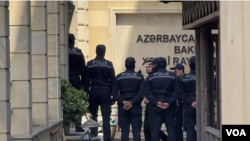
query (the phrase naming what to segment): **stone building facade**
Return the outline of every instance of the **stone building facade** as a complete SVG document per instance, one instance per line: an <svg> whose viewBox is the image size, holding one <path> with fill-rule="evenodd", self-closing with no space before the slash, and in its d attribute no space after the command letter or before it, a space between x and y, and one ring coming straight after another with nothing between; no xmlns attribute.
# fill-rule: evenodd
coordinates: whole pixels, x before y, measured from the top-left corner
<svg viewBox="0 0 250 141"><path fill-rule="evenodd" d="M0 141L20 140L27 141L33 140L46 141L63 139L57 134L51 134L52 131L61 133L63 125L62 122L61 91L60 78L68 79L68 35L69 31L77 31L78 27L77 16L87 16L87 2L67 1L0 1L0 79L0 105L1 109L0 120ZM80 28L83 28L81 36L77 39L83 43L87 39L83 30L86 30L87 26L86 20L83 19L79 25Z"/></svg>
<svg viewBox="0 0 250 141"><path fill-rule="evenodd" d="M62 124L61 89L60 78L68 79L68 33L73 33L76 38L76 46L82 50L85 56L86 61L93 59L95 56L95 46L98 44L104 44L107 48L106 59L113 61L117 74L124 70L123 62L126 56L134 56L137 60L137 65L136 69L143 67L143 60L155 57L162 55L168 59L168 56L181 58L189 57L195 54L178 54L174 52L175 45L184 46L194 46L194 42L178 43L176 36L185 35L185 41L191 34L194 38L194 31L185 31L181 29L181 3L173 3L165 5L157 1L69 1L0 1L0 90L0 105L1 109L0 120L0 141L21 140L60 140L59 134L50 135L51 131L58 131L61 135ZM142 36L144 42L145 35L153 35L155 39L153 43L137 42L139 36ZM117 119L117 114L116 105L112 111L112 118ZM175 38L172 43L163 41L171 40L171 35ZM162 38L160 43L157 38L158 34ZM133 21L138 18L138 22ZM173 66L173 63L167 67ZM144 67L142 70L145 73Z"/></svg>
<svg viewBox="0 0 250 141"><path fill-rule="evenodd" d="M0 120L0 141L21 140L25 141L36 140L42 141L55 140L61 140L58 134L50 134L51 131L57 131L61 134L63 126L62 122L63 118L61 103L60 80L62 78L68 79L68 33L73 33L76 38L76 46L82 50L87 62L95 57L95 47L99 44L104 44L107 48L107 52L105 58L113 62L117 74L125 69L124 61L127 56L131 56L136 58L136 70L141 69L145 76L144 61L155 57L162 56L166 58L168 62L168 69L177 63L181 63L185 66L186 73L189 70L187 57L195 55L195 30L182 30L182 3L171 2L168 4L164 4L157 1L0 1L0 105L1 109ZM245 13L236 10L244 8L250 3L244 2L241 3L237 2L220 2L220 21L221 30L219 35L221 43L221 52L228 52L220 55L221 71L231 69L230 56L236 54L244 57L238 58L233 62L249 59L246 54L247 48L247 35L244 29L248 29L248 19L233 14L233 18L239 20L234 20L226 16L227 12ZM230 76L230 71L225 71L228 73L223 73L220 79L222 104L221 109L228 107L234 98L240 101L247 98L244 94L248 92L248 88L243 86L239 87L233 83L228 83L229 78L231 80L236 78ZM229 111L225 110L221 112L221 124L230 123L247 123L246 117L249 115L244 108L248 101L244 100L243 104L239 104L243 110L235 110L236 114L232 115ZM249 79L242 79L248 76L245 71L241 76L236 79L243 84L247 85ZM113 107L111 118L117 119L117 109L115 104ZM243 24L244 26L236 30L236 26L225 23L228 20L235 24ZM241 69L246 70L250 66L246 63L239 63ZM228 36L238 42L233 43L229 43L226 37ZM242 93L239 98L233 94L236 90ZM239 37L244 38L244 44L240 43ZM236 45L243 47L238 49ZM239 120L237 115L241 115ZM230 94L231 98L226 97ZM227 115L231 115L229 119Z"/></svg>

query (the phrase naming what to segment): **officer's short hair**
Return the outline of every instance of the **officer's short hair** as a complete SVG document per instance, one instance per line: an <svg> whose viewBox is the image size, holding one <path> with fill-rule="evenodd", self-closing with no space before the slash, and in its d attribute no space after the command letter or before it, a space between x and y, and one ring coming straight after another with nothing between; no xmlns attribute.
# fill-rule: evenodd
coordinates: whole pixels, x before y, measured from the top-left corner
<svg viewBox="0 0 250 141"><path fill-rule="evenodd" d="M73 35L75 34L68 34L68 43L70 44L74 44L74 40L76 40L75 36Z"/></svg>
<svg viewBox="0 0 250 141"><path fill-rule="evenodd" d="M152 60L147 60L146 63L152 63L154 61Z"/></svg>

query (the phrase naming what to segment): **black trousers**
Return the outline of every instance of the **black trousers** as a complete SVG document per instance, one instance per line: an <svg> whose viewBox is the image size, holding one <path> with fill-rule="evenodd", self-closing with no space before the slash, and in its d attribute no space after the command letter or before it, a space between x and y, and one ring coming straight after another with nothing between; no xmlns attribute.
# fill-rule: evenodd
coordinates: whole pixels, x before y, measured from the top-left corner
<svg viewBox="0 0 250 141"><path fill-rule="evenodd" d="M151 112L150 114L151 108L150 110L151 105L147 104L145 110L145 114L144 118L145 116L144 123L144 127L143 125L144 129L144 133L145 141L151 141L152 136L151 133L151 126L150 128L151 118L150 119L151 114L150 116ZM161 129L159 135L161 140L163 141L167 141L167 137L168 137Z"/></svg>
<svg viewBox="0 0 250 141"><path fill-rule="evenodd" d="M176 134L176 140L179 141L183 141L183 128L182 130L183 126L183 105L184 104L180 103L177 105L176 114L176 124L175 128Z"/></svg>
<svg viewBox="0 0 250 141"><path fill-rule="evenodd" d="M163 122L164 122L167 129L168 135L168 141L176 141L175 127L176 105L172 105L166 109L164 110L160 108L155 105L152 105L151 114L152 119L151 123L152 135L152 141L160 141L160 136L159 138L160 130Z"/></svg>
<svg viewBox="0 0 250 141"><path fill-rule="evenodd" d="M79 76L69 76L69 81L74 88L78 90L81 90L81 81ZM81 124L81 120L76 123L74 123L77 130L77 128L82 128L80 126Z"/></svg>
<svg viewBox="0 0 250 141"><path fill-rule="evenodd" d="M188 105L184 104L183 108L184 112L184 128L187 133L187 136L186 141L194 141L198 140L196 138L196 132L195 128L196 122L196 109L194 108L190 105Z"/></svg>
<svg viewBox="0 0 250 141"><path fill-rule="evenodd" d="M142 124L142 109L141 105L133 105L133 107L131 109L127 110L123 109L123 105L118 105L119 122L121 129L122 133L121 137L121 141L129 141L129 137L130 125L132 126L133 140L134 141L141 141L141 137L140 135Z"/></svg>
<svg viewBox="0 0 250 141"><path fill-rule="evenodd" d="M101 88L92 88L90 92L89 101L89 111L92 115L93 120L97 121L98 112L98 108L99 106L101 107L101 111L103 122L103 134L104 141L111 141L110 134L110 124L111 106L111 88L103 87ZM91 130L92 135L97 136L98 134L98 130L99 129L95 128Z"/></svg>
<svg viewBox="0 0 250 141"><path fill-rule="evenodd" d="M77 89L77 90L81 90L81 81L79 76L69 76L69 81L73 87Z"/></svg>

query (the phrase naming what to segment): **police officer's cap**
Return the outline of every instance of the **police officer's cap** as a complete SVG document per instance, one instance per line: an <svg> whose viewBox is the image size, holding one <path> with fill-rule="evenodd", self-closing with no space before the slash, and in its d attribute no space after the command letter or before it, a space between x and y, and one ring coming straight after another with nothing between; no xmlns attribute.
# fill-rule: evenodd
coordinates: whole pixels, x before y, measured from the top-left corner
<svg viewBox="0 0 250 141"><path fill-rule="evenodd" d="M149 65L157 65L157 58L156 58L152 61L154 62L149 63Z"/></svg>
<svg viewBox="0 0 250 141"><path fill-rule="evenodd" d="M129 66L130 65L134 65L136 62L134 58L132 57L127 57L125 61L125 65Z"/></svg>
<svg viewBox="0 0 250 141"><path fill-rule="evenodd" d="M179 70L182 69L184 70L184 66L182 64L178 64L174 67L169 68L172 70L179 69Z"/></svg>
<svg viewBox="0 0 250 141"><path fill-rule="evenodd" d="M75 37L74 34L68 34L68 40L72 41L77 39Z"/></svg>
<svg viewBox="0 0 250 141"><path fill-rule="evenodd" d="M160 67L161 66L166 66L167 64L166 63L166 59L162 57L158 57L160 58L157 58L157 63L156 61L157 65L158 66Z"/></svg>

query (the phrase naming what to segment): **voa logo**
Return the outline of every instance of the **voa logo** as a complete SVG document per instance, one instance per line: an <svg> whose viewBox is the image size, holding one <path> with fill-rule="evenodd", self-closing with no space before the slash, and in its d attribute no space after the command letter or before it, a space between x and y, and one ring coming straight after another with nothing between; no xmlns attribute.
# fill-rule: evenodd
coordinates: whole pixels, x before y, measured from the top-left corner
<svg viewBox="0 0 250 141"><path fill-rule="evenodd" d="M246 134L244 130L244 129L239 130L237 129L226 129L227 135L229 136L233 135L234 136L246 136Z"/></svg>

